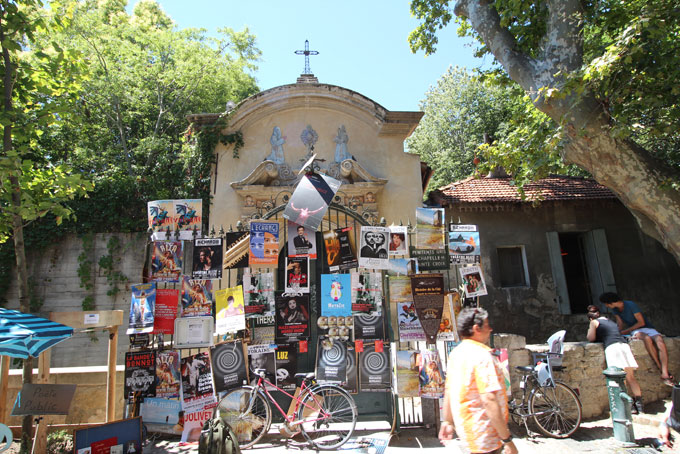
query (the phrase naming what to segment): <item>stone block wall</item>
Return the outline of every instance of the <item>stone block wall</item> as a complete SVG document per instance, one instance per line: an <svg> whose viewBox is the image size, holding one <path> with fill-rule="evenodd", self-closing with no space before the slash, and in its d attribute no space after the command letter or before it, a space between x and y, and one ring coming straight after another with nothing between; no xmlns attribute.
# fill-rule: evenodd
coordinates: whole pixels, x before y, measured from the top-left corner
<svg viewBox="0 0 680 454"><path fill-rule="evenodd" d="M579 392L584 418L592 418L608 413L609 409L605 378L602 372L606 367L603 344L584 342L566 342L564 349L563 364L565 370L555 373L556 379L564 382ZM639 367L636 372L636 377L641 386L643 400L648 403L669 397L672 389L660 380L660 372L647 352L642 341L633 339L630 345ZM520 396L519 382L521 375L515 371L515 366L531 365L531 353L547 351L547 345L526 345L524 337L511 334L495 334L493 345L497 348L507 348L509 352L509 363L513 395ZM665 340L668 350L671 373L679 374L680 370L675 370L674 365L680 364L680 338L666 336Z"/></svg>

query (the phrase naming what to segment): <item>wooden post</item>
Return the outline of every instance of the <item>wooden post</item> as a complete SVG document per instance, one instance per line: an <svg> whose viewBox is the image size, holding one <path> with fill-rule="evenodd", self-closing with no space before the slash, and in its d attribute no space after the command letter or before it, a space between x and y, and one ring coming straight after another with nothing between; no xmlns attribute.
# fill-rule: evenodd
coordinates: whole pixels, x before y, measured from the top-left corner
<svg viewBox="0 0 680 454"><path fill-rule="evenodd" d="M37 383L42 384L49 384L50 373L51 349L48 349L41 353L38 360L38 376Z"/></svg>
<svg viewBox="0 0 680 454"><path fill-rule="evenodd" d="M11 358L8 356L3 356L2 355L0 365L0 422L4 423L8 420L6 418L7 410L7 401L9 374L9 369Z"/></svg>
<svg viewBox="0 0 680 454"><path fill-rule="evenodd" d="M118 335L118 326L109 327L109 346L108 359L107 382L107 387L106 422L110 422L115 420L115 408L116 366L117 353Z"/></svg>

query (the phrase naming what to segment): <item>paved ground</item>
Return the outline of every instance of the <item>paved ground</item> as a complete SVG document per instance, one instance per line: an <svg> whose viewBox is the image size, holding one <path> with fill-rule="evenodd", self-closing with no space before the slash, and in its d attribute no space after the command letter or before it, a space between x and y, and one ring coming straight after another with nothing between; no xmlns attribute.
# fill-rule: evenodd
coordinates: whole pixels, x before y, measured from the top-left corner
<svg viewBox="0 0 680 454"><path fill-rule="evenodd" d="M650 447L658 432L658 422L665 409L666 402L648 406L648 414L634 417L634 433L639 446L625 448L613 438L611 418L585 422L572 438L560 440L541 437L529 438L523 427L511 426L520 454L560 454L585 453L645 454L659 452ZM445 448L439 443L434 429L416 428L404 428L397 434L389 436L389 428L376 426L356 432L352 440L337 451L329 451L341 454L359 453L370 454L404 454L414 449L431 454L456 454L455 442ZM260 445L244 452L252 454L271 454L286 451L298 451L302 454L314 452L300 439L282 440L277 430L272 430ZM175 439L159 439L144 448L144 453L150 454L167 453L197 453L198 449L196 444L182 445ZM667 453L674 452L680 453L680 440L672 450L667 448L663 452ZM378 439L377 446L361 443L370 438ZM380 440L388 444L384 452L380 447Z"/></svg>

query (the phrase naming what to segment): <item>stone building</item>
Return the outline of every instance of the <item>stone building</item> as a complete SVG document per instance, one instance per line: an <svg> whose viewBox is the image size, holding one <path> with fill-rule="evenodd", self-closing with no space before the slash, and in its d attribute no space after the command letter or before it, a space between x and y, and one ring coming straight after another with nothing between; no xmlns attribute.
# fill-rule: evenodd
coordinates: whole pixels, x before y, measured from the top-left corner
<svg viewBox="0 0 680 454"><path fill-rule="evenodd" d="M481 305L490 309L495 331L524 335L529 342L544 342L550 334L560 329L567 329L567 340L583 340L587 331L586 306L599 303L598 296L605 291L615 291L624 298L636 301L660 331L668 335L680 335L680 307L676 303L680 298L680 268L672 256L656 241L642 232L631 214L610 190L590 179L553 176L525 186L526 199L522 199L508 177L469 178L444 186L430 195L432 201L445 207L449 222L479 225L482 265L489 295L480 297Z"/></svg>

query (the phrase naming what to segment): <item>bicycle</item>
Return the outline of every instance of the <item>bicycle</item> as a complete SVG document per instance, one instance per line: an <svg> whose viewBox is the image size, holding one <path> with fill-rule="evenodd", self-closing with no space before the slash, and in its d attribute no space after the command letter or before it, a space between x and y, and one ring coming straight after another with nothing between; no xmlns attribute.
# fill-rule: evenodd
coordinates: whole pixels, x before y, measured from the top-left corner
<svg viewBox="0 0 680 454"><path fill-rule="evenodd" d="M582 415L582 406L577 392L563 382L554 380L551 369L559 370L564 368L560 366L551 366L546 363L539 362L536 366L517 366L516 368L522 375L520 386L522 393L521 401L512 400L509 404L510 415L516 424L523 423L530 437L532 433L527 425L527 419L531 418L541 433L550 437L562 439L570 437L580 426Z"/></svg>
<svg viewBox="0 0 680 454"><path fill-rule="evenodd" d="M245 385L231 390L221 399L214 411L213 417L219 417L232 427L238 438L240 449L252 448L269 430L272 420L272 401L284 419L284 428L291 435L299 430L310 444L320 450L336 449L348 441L354 430L358 415L356 404L350 394L338 385L316 383L314 373L299 373L294 376L297 380L302 379L298 394L292 395L265 379L265 369L257 369L258 380L256 386ZM271 395L268 386L282 392L294 401L294 410L289 414L281 408Z"/></svg>

